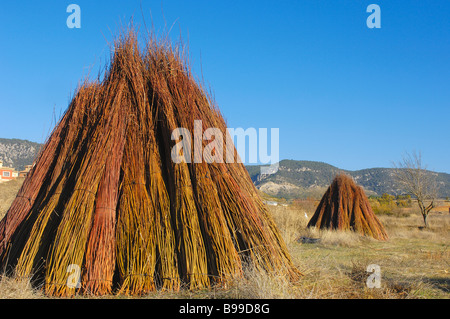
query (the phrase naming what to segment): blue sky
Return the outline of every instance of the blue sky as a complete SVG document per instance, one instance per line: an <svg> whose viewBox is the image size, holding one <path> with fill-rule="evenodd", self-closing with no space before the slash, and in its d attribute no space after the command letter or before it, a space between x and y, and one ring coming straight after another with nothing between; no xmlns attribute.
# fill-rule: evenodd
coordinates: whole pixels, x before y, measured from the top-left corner
<svg viewBox="0 0 450 319"><path fill-rule="evenodd" d="M132 15L136 24L142 23L141 3L147 25L153 23L157 31L172 27L170 35L175 40L181 35L188 44L193 72L211 85L217 103L230 127L280 128L280 159L287 159L323 161L342 168L353 170L372 167L392 167L392 161L400 160L405 151L420 150L430 169L450 173L450 1L313 0L295 1L193 1L148 0L112 1L49 1L7 1L0 6L0 115L0 137L26 139L42 143L52 127L53 109L57 115L66 109L78 82L90 73L95 77L109 59L109 44L122 23L126 25ZM73 2L81 7L81 29L68 29L66 7ZM381 29L368 29L366 7L373 2L381 7Z"/></svg>

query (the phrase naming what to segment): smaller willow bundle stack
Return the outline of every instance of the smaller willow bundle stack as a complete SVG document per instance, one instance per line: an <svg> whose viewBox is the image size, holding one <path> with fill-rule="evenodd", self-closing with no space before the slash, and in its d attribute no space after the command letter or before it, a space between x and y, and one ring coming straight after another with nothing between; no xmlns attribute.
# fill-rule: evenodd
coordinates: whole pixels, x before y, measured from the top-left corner
<svg viewBox="0 0 450 319"><path fill-rule="evenodd" d="M171 152L176 142L170 136L176 128L184 128L193 133L195 120L201 120L204 128L218 128L224 137L228 134L224 120L209 97L193 78L182 51L165 41L157 41L151 36L144 51L139 50L135 32L131 31L115 42L111 63L103 80L81 85L60 122L51 135L8 212L0 224L0 265L3 271L27 278L44 287L45 293L52 296L68 296L78 293L101 295L110 293L141 294L157 289L178 290L182 285L193 289L209 287L213 284L227 285L230 281L244 273L243 265L249 262L256 268L284 274L294 281L301 275L293 265L284 243L255 188L243 164L239 163L234 145L226 145L222 161L211 162L208 157L199 163L186 162L176 163L171 159ZM236 155L233 163L227 163L225 155L229 152ZM202 149L210 142L202 139Z"/></svg>
<svg viewBox="0 0 450 319"><path fill-rule="evenodd" d="M322 229L350 230L380 240L387 240L388 236L382 224L373 212L367 197L362 187L358 186L351 177L345 174L338 174L335 178L325 193L314 214L306 227L316 227Z"/></svg>

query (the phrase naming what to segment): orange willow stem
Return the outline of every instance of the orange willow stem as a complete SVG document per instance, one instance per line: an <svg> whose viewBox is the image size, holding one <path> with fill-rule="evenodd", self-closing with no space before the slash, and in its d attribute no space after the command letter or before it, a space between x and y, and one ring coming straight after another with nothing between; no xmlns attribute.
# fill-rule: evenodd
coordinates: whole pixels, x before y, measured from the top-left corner
<svg viewBox="0 0 450 319"><path fill-rule="evenodd" d="M244 263L252 262L256 268L285 274L294 281L301 275L293 265L285 245L242 163L213 163L174 163L171 159L171 150L175 143L171 138L172 130L181 127L193 130L194 120L200 120L208 127L217 127L226 137L227 131L224 119L203 88L194 80L182 50L173 46L165 39L160 41L150 38L144 50L139 50L136 32L132 30L115 41L111 63L102 82L82 84L64 116L45 145L41 154L6 216L0 223L0 267L13 269L18 277L35 277L33 281L43 286L46 294L53 296L70 296L77 293L99 295L117 293L140 295L156 289L178 290L182 285L192 289L207 288L214 284L226 285L243 273ZM79 285L68 284L75 274L72 269L80 269ZM235 154L234 144L225 146Z"/></svg>

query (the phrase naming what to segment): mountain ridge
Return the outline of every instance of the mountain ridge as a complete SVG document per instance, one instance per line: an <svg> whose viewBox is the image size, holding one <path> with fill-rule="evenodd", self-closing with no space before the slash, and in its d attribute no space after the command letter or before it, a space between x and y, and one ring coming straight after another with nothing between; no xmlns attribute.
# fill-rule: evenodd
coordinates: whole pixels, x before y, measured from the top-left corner
<svg viewBox="0 0 450 319"><path fill-rule="evenodd" d="M19 171L24 169L26 165L32 164L36 158L42 145L42 144L26 140L18 139L12 139L0 138L0 159L3 163L3 166L10 167L15 169Z"/></svg>
<svg viewBox="0 0 450 319"><path fill-rule="evenodd" d="M250 176L256 187L274 197L292 198L301 197L320 197L338 173L345 173L353 177L357 183L363 187L368 195L380 196L384 193L398 195L403 193L400 186L395 181L393 176L394 168L389 168L379 167L354 170L345 170L324 162L288 160L283 160L279 162L279 168L276 173L269 175L260 175L260 168L263 165L256 165L246 166ZM438 196L442 198L450 197L450 174L438 172L428 171L430 174L434 174L439 187L439 191Z"/></svg>
<svg viewBox="0 0 450 319"><path fill-rule="evenodd" d="M341 172L348 174L354 178L357 183L363 187L368 195L380 196L384 193L395 195L401 193L400 188L393 179L393 168L387 168L379 167L354 170L345 170L324 162L318 161L297 160L287 159L279 162L279 170L274 174L263 176L259 173L262 165L247 165L246 167L253 182L258 189L274 197L292 198L311 197L321 197L336 175ZM33 163L37 156L43 144L20 139L12 139L0 138L0 160L2 160L4 166L12 167L18 170L23 170L25 166ZM450 174L439 172L428 171L435 175L439 186L440 186L439 197L443 198L450 197Z"/></svg>

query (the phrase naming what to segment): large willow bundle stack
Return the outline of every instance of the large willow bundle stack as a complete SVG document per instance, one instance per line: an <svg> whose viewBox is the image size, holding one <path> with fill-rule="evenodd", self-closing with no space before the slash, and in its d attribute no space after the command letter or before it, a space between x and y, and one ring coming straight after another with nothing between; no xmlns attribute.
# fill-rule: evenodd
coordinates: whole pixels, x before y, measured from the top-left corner
<svg viewBox="0 0 450 319"><path fill-rule="evenodd" d="M207 163L206 158L200 163L174 163L171 158L171 151L175 143L170 137L174 129L182 127L194 132L194 120L202 120L203 129L210 127L219 128L225 138L227 132L224 120L205 92L194 80L181 52L166 42L150 39L142 52L138 47L136 34L132 31L116 41L110 65L103 80L93 83L85 83L79 88L68 109L48 140L6 216L0 223L0 263L7 272L14 270L14 276L32 278L33 282L42 283L46 293L55 296L67 296L77 293L107 294L112 293L141 294L156 289L178 290L183 284L192 289L208 287L212 284L226 284L233 278L242 274L244 260L263 270L283 272L293 280L299 275L274 224L256 191L243 164L238 163L234 145L226 145L222 163ZM80 286L68 285L68 278L78 274L70 272L80 267ZM226 163L226 151L235 153L235 163ZM202 147L209 142L202 140Z"/></svg>
<svg viewBox="0 0 450 319"><path fill-rule="evenodd" d="M312 227L342 230L351 230L367 236L380 240L387 240L388 236L382 224L373 212L367 197L363 189L355 183L355 182L350 176L343 174L339 174L335 178L325 193L314 214L306 227Z"/></svg>

